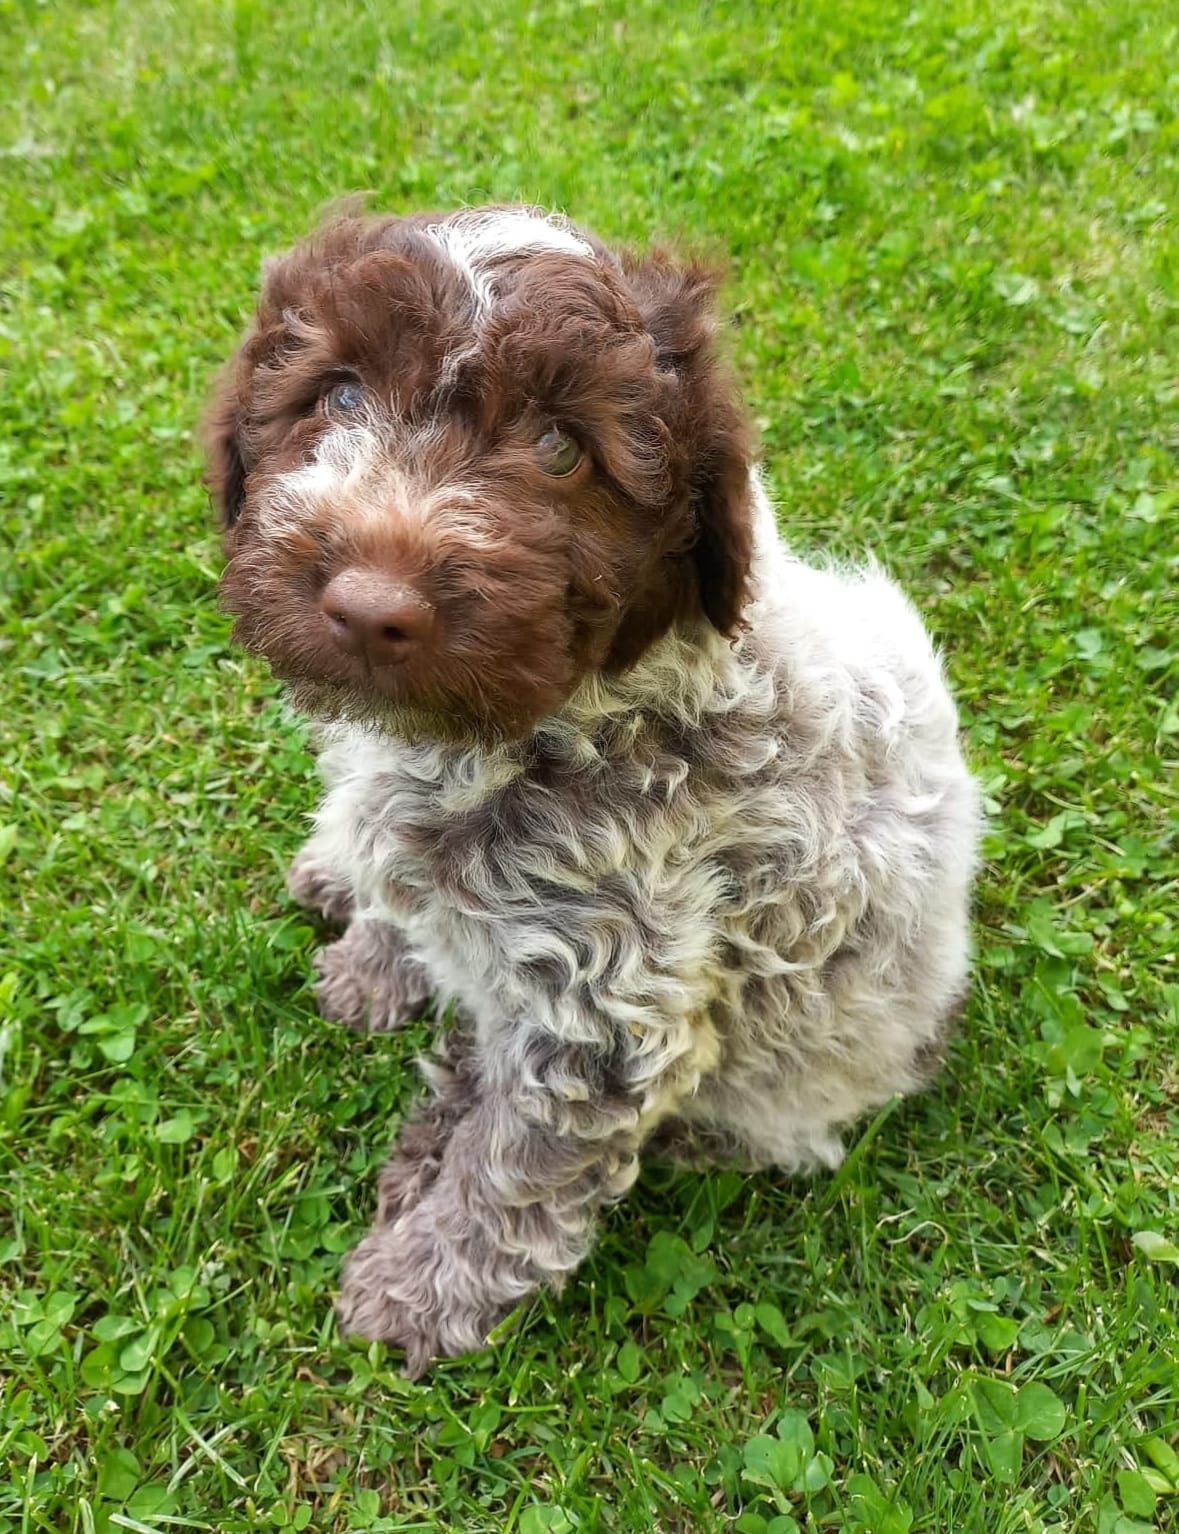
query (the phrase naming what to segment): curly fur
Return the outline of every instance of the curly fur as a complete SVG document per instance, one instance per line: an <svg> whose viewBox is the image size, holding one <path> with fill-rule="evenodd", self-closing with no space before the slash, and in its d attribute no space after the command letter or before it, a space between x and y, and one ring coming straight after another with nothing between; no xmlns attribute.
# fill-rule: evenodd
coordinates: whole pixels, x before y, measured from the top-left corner
<svg viewBox="0 0 1179 1534"><path fill-rule="evenodd" d="M432 1069L432 1095L405 1131L382 1177L377 1223L345 1264L339 1310L346 1329L403 1345L411 1374L437 1356L479 1347L502 1316L539 1285L557 1289L590 1249L597 1212L629 1189L644 1153L790 1169L839 1163L842 1130L862 1114L926 1081L964 989L978 810L939 663L915 611L882 572L810 568L785 549L751 460L745 426L707 341L706 292L666 260L618 262L587 236L584 251L514 228L540 245L487 255L493 224L471 239L429 237L465 283L482 260L466 313L468 351L500 317L500 353L528 326L501 313L522 270L556 298L598 281L600 307L628 338L611 365L633 370L632 402L621 404L623 375L583 357L584 434L601 433L600 477L578 492L616 591L609 613L576 616L555 548L544 556L545 579L520 599L538 636L548 623L565 660L496 647L514 610L510 586L481 639L502 683L515 676L513 700L469 696L446 654L388 684L331 671L331 706L319 698L326 791L314 835L291 876L296 895L350 924L321 960L321 1004L353 1026L391 1027L432 997L459 1010L449 1058ZM290 634L264 605L308 589L312 542L296 547L294 529L337 530L353 549L358 526L372 527L373 479L425 473L401 425L390 448L374 439L335 471L315 446L302 468L278 454L270 472L245 467L231 534L231 595L251 642L288 674ZM429 478L438 513L413 536L466 543L473 570L506 557L479 520L531 528L530 502L490 514L496 491L466 484L459 520L446 476ZM632 412L644 388L684 433L658 472L667 506L655 564L632 552L633 506L658 498L649 445L661 433ZM625 460L625 434L643 442L648 478L623 491L604 465ZM298 666L315 681L318 639L303 637ZM436 390L448 367L443 347L421 387ZM236 409L252 410L249 381L235 380Z"/></svg>

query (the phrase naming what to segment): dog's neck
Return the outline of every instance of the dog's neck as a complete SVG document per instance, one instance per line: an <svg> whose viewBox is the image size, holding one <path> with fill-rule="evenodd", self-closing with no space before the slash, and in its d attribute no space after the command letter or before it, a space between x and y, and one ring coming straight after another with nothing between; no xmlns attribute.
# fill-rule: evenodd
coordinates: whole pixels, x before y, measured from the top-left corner
<svg viewBox="0 0 1179 1534"><path fill-rule="evenodd" d="M612 673L594 672L584 677L566 703L539 727L561 720L583 730L634 711L678 717L695 712L714 687L717 670L732 646L701 618L679 622L657 640L626 670Z"/></svg>

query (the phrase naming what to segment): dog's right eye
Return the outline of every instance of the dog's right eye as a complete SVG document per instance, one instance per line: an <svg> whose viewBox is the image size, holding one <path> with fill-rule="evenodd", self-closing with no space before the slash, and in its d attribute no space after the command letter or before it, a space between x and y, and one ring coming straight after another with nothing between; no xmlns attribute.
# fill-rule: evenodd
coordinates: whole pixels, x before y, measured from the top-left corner
<svg viewBox="0 0 1179 1534"><path fill-rule="evenodd" d="M343 381L332 386L322 397L323 410L329 417L342 418L355 414L363 407L365 400L365 391L361 385L353 381Z"/></svg>
<svg viewBox="0 0 1179 1534"><path fill-rule="evenodd" d="M568 478L580 465L583 458L582 450L574 440L554 426L545 432L537 441L536 446L542 468L545 473L556 478Z"/></svg>

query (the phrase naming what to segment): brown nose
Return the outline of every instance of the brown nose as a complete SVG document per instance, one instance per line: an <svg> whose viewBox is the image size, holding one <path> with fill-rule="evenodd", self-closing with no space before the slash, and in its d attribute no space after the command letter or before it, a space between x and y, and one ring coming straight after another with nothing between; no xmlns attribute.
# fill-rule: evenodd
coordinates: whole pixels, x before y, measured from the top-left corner
<svg viewBox="0 0 1179 1534"><path fill-rule="evenodd" d="M392 575L373 568L348 568L336 575L325 588L320 605L332 639L347 654L364 657L371 664L391 664L405 659L433 630L435 614L433 606L415 590Z"/></svg>

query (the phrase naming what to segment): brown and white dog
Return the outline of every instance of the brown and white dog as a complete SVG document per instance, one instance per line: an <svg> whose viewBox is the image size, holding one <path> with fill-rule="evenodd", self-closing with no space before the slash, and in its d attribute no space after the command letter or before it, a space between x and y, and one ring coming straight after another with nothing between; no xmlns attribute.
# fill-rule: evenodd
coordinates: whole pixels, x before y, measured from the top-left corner
<svg viewBox="0 0 1179 1534"><path fill-rule="evenodd" d="M642 1153L788 1167L838 1163L841 1126L928 1078L964 987L978 808L937 659L913 609L883 574L812 569L783 547L753 461L749 427L729 373L714 353L713 275L662 255L620 256L563 220L525 208L489 208L439 216L338 218L267 269L256 321L222 378L206 422L210 485L220 506L228 558L222 589L242 644L265 658L320 729L327 796L290 879L294 895L347 927L319 958L321 1009L354 1027L392 1029L434 1001L457 1004L457 1021L429 1072L432 1095L403 1133L381 1178L377 1222L345 1267L339 1313L348 1330L402 1344L412 1374L436 1355L473 1349L525 1294L560 1283L588 1252L597 1211L632 1184Z"/></svg>

